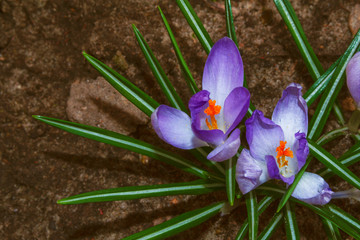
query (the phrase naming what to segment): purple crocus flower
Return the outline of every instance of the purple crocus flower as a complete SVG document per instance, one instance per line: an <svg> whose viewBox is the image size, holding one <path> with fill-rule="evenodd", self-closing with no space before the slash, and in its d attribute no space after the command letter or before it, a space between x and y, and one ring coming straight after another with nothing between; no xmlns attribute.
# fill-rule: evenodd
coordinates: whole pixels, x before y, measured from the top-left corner
<svg viewBox="0 0 360 240"><path fill-rule="evenodd" d="M153 113L151 117L152 125L159 137L168 143L178 148L185 149L191 149L204 146L210 146L214 148L207 157L211 161L223 161L232 157L237 153L240 145L240 130L236 127L247 112L249 105L250 95L247 89L243 87L243 63L239 52L234 42L229 38L225 37L216 42L212 48L206 62L203 74L202 85L203 90L193 95L189 102L189 107L191 114L191 118L185 113L177 109L164 105L159 106Z"/></svg>
<svg viewBox="0 0 360 240"><path fill-rule="evenodd" d="M272 120L265 118L261 111L255 110L252 116L245 123L247 131L246 136L250 150L244 149L241 154L237 162L236 177L239 187L243 194L247 193L263 183L271 179L280 179L288 184L292 184L295 176L305 163L309 152L308 144L306 138L308 127L308 114L307 105L301 94L301 86L293 83L286 88L273 113ZM292 196L309 203L314 204L325 204L330 201L332 192L329 188L328 184L318 175L311 173L304 173L304 174L294 191Z"/></svg>
<svg viewBox="0 0 360 240"><path fill-rule="evenodd" d="M346 68L347 81L347 85L350 92L353 98L356 103L356 106L359 110L360 106L360 52L357 52L351 59L348 64Z"/></svg>

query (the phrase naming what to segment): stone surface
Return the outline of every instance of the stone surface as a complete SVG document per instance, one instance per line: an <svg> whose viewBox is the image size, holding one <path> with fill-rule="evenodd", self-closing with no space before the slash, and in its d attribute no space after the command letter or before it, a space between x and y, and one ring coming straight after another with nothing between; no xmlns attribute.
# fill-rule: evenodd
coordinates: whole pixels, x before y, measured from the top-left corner
<svg viewBox="0 0 360 240"><path fill-rule="evenodd" d="M0 239L119 239L152 226L187 211L206 206L214 202L227 199L224 193L195 196L178 196L176 204L173 197L166 197L117 202L64 206L56 205L58 199L84 192L124 186L168 183L195 180L193 176L155 160L124 150L69 134L32 119L31 115L36 114L76 121L117 131L170 150L175 149L162 142L148 125L149 119L140 114L102 80L96 78L100 75L81 55L81 51L86 51L117 71L162 104L169 104L157 84L139 48L132 31L131 24L136 24L166 72L170 80L186 103L190 97L190 93L180 71L171 43L156 6L160 5L171 26L180 48L199 87L206 54L173 0L141 0L103 1L87 0L57 1L37 0L21 1L1 0L0 5L0 193L2 199L0 205ZM250 1L232 1L235 19L236 32L254 105L269 117L285 86L294 81L302 84L305 92L313 82L294 43L272 1L254 0ZM312 47L326 70L344 51L351 42L353 33L349 27L349 18L353 18L357 0L341 1L334 0L322 1L293 0L292 3ZM233 239L246 216L246 208L242 203L239 208L224 217L216 216L205 223L169 239ZM224 9L222 1L200 0L189 0L214 42L226 35ZM302 239L326 239L320 219L309 210L299 206L296 212ZM353 144L351 137L347 136L324 146L337 158ZM360 205L345 200L334 202L348 212L354 213L359 219ZM261 216L259 232L263 230L276 210L276 202ZM328 182L333 190L343 190L351 187L339 178L333 178ZM332 115L326 125L325 132L340 126ZM280 227L273 239L282 239L286 237L284 229ZM323 166L314 160L308 169L315 171ZM344 87L339 97L340 102L350 96ZM360 169L358 165L349 168L360 176ZM350 117L350 112L344 111L346 120ZM315 105L310 107L310 113L314 113ZM192 160L190 156L177 151Z"/></svg>

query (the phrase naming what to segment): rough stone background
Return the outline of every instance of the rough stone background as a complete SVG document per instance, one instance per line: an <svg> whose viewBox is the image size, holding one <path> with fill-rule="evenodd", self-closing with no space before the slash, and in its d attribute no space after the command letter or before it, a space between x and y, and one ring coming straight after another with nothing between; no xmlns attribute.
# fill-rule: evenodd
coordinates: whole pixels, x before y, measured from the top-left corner
<svg viewBox="0 0 360 240"><path fill-rule="evenodd" d="M152 75L135 40L131 25L135 23L151 47L180 95L188 102L190 94L180 72L171 44L156 7L160 5L172 27L181 49L199 86L206 55L182 15L174 1L110 0L104 1L60 0L56 1L40 0L0 0L0 207L0 239L119 239L162 222L184 212L205 206L226 196L222 194L209 194L201 196L175 196L118 202L63 206L55 204L58 199L83 192L123 186L168 183L193 180L192 176L154 160L123 150L66 133L32 119L31 115L36 114L65 119L110 129L173 150L157 138L150 126L149 119L113 90L85 60L80 51L85 51L111 66L161 103L167 103ZM252 0L248 1L233 1L235 24L253 103L269 117L285 86L292 82L302 83L305 90L310 87L312 81L294 43L271 0ZM360 23L360 2L355 0L348 1L334 0L323 1L293 0L292 4L316 53L326 69L346 50ZM233 239L246 215L246 208L242 205L224 218L217 216L202 225L171 238L176 239ZM219 1L203 0L190 0L213 40L217 40L226 35L223 3ZM325 239L321 220L313 213L302 207L297 207L296 212L302 239ZM353 142L348 136L325 146L338 158ZM347 211L360 217L360 207L358 203L347 200L333 201ZM276 204L260 217L260 232L274 213ZM350 188L337 177L328 182L335 191ZM344 88L339 99L347 110L352 108L347 105L348 91ZM325 130L339 127L332 116ZM282 226L273 238L284 239L285 233ZM350 168L360 176L360 165ZM309 169L315 170L322 165L314 163ZM345 111L346 118L350 117L350 111Z"/></svg>

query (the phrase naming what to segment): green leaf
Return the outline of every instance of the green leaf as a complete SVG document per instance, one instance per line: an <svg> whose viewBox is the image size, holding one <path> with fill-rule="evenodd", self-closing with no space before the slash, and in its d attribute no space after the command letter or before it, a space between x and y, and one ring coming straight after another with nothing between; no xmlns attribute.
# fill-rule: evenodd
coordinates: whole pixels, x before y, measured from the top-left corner
<svg viewBox="0 0 360 240"><path fill-rule="evenodd" d="M339 161L341 165L342 164L346 167L348 167L360 161L360 152L359 150L357 151L351 153L353 154L347 155L344 157L339 158L338 163ZM324 169L320 169L317 173L318 174L324 178L325 179L334 176L334 172L329 168L322 168Z"/></svg>
<svg viewBox="0 0 360 240"><path fill-rule="evenodd" d="M178 45L167 20L160 7L158 7L159 10L163 21L165 26L167 30L175 52L177 58L181 69L187 83L192 93L193 94L197 93L199 90L186 63L186 62L183 57Z"/></svg>
<svg viewBox="0 0 360 240"><path fill-rule="evenodd" d="M95 127L66 121L58 119L41 116L33 116L34 118L50 125L61 129L74 134L91 139L97 141L105 143L118 147L142 154L161 161L168 164L172 165L197 176L204 179L209 178L214 178L220 181L223 181L223 179L219 177L215 176L204 170L200 169L187 160L182 157L147 143L132 138L118 133Z"/></svg>
<svg viewBox="0 0 360 240"><path fill-rule="evenodd" d="M319 78L323 71L323 69L307 39L300 23L289 1L285 0L273 0L278 10L289 30L291 34L294 39L297 46L313 79L316 80Z"/></svg>
<svg viewBox="0 0 360 240"><path fill-rule="evenodd" d="M297 185L310 163L312 159L312 157L311 157L309 158L308 158L305 164L298 173L297 173L293 182L288 188L285 193L282 197L279 203L277 210L277 212L281 212L279 211L284 207L288 200L295 189Z"/></svg>
<svg viewBox="0 0 360 240"><path fill-rule="evenodd" d="M229 159L225 162L226 166L226 190L228 199L230 206L233 206L235 198L235 192L236 186L235 179L236 161L236 157L234 157Z"/></svg>
<svg viewBox="0 0 360 240"><path fill-rule="evenodd" d="M331 109L334 104L338 94L339 93L344 82L344 77L345 71L347 64L359 46L360 42L360 31L358 31L353 40L341 59L339 64L334 73L329 83L329 86L325 90L318 105L314 115L311 120L309 127L308 136L309 139L317 139L320 135L325 125Z"/></svg>
<svg viewBox="0 0 360 240"><path fill-rule="evenodd" d="M322 222L323 222L324 228L329 240L340 240L342 239L339 231L338 227L329 220L325 218L321 218Z"/></svg>
<svg viewBox="0 0 360 240"><path fill-rule="evenodd" d="M283 221L283 213L281 212L279 212L275 214L275 215L270 221L267 225L265 229L261 233L257 239L260 240L266 240L271 238L271 237L276 231L282 223Z"/></svg>
<svg viewBox="0 0 360 240"><path fill-rule="evenodd" d="M86 59L113 87L142 111L150 117L152 113L160 104L157 102L125 78L109 67L97 59L88 54L83 51L83 55Z"/></svg>
<svg viewBox="0 0 360 240"><path fill-rule="evenodd" d="M134 234L122 239L125 240L142 240L153 239L151 240L160 239L164 239L191 228L194 227L207 220L218 213L225 204L221 201L220 203L216 203L206 207L188 212L180 215L170 220L140 232Z"/></svg>
<svg viewBox="0 0 360 240"><path fill-rule="evenodd" d="M315 82L308 90L303 96L309 107L317 98L325 90L337 67L341 59L341 56L336 62L332 64L330 68L315 81Z"/></svg>
<svg viewBox="0 0 360 240"><path fill-rule="evenodd" d="M296 239L300 239L300 236L298 227L295 215L294 206L287 202L283 211L285 223L286 235L288 240L290 239L294 240Z"/></svg>
<svg viewBox="0 0 360 240"><path fill-rule="evenodd" d="M235 27L234 27L232 11L231 4L231 0L225 0L226 24L227 33L228 37L232 39L237 46L238 48L238 44L235 31Z"/></svg>
<svg viewBox="0 0 360 240"><path fill-rule="evenodd" d="M327 209L326 208L322 208L306 203L294 198L290 199L294 202L298 203L308 208L316 213L322 217L327 219L340 228L345 232L351 236L352 236L358 239L360 235L359 234L348 222L343 220Z"/></svg>
<svg viewBox="0 0 360 240"><path fill-rule="evenodd" d="M328 209L324 208L317 207L313 205L306 203L292 197L291 200L292 201L302 205L308 208L313 211L320 216L327 219L348 234L358 239L359 235L353 228L353 226L335 215L335 214L329 211ZM275 185L267 184L265 185L259 186L256 191L256 192L264 195L268 195L270 194L276 196L285 192L285 190L281 189L277 186Z"/></svg>
<svg viewBox="0 0 360 240"><path fill-rule="evenodd" d="M203 47L208 55L213 45L213 43L208 33L205 29L203 25L198 17L190 4L187 0L177 0L176 2L188 23L194 32Z"/></svg>
<svg viewBox="0 0 360 240"><path fill-rule="evenodd" d="M312 141L308 140L309 149L312 155L326 166L329 168L340 177L344 179L347 182L357 188L360 189L360 179L354 174L345 166L342 163L338 162L336 158L334 157L324 149Z"/></svg>
<svg viewBox="0 0 360 240"><path fill-rule="evenodd" d="M94 202L119 201L122 200L128 200L139 199L143 198L164 196L179 195L196 195L208 193L220 190L224 190L225 186L223 183L218 183L210 182L203 180L197 180L197 181L178 183L156 185L146 186L133 186L109 189L102 190L85 193L77 195L62 199L57 202L60 204L78 204Z"/></svg>
<svg viewBox="0 0 360 240"><path fill-rule="evenodd" d="M269 206L276 198L277 197L270 196L266 196L259 202L258 207L258 214L261 215ZM239 230L235 240L240 240L245 238L248 232L249 224L247 218Z"/></svg>
<svg viewBox="0 0 360 240"><path fill-rule="evenodd" d="M360 237L360 221L351 215L340 208L332 204L329 204L324 207L327 209L338 218L345 222L353 228L359 234L356 236Z"/></svg>
<svg viewBox="0 0 360 240"><path fill-rule="evenodd" d="M163 69L150 48L141 34L134 24L132 25L137 40L142 51L151 70L162 90L169 101L170 103L173 107L183 111L186 112L188 111L184 104L167 77Z"/></svg>
<svg viewBox="0 0 360 240"><path fill-rule="evenodd" d="M247 212L249 224L249 240L253 240L257 238L258 222L258 211L256 195L255 191L251 191L245 195L246 201Z"/></svg>

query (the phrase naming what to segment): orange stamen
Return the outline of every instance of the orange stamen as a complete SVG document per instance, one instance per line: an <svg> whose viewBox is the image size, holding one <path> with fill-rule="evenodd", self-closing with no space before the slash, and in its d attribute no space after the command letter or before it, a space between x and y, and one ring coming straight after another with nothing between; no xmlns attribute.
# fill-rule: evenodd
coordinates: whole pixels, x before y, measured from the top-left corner
<svg viewBox="0 0 360 240"><path fill-rule="evenodd" d="M210 123L207 118L205 120L207 125L210 130L217 129L218 129L217 122L215 118L215 115L220 113L221 108L222 107L218 105L214 105L216 104L216 100L208 100L209 104L208 108L205 109L204 112L205 113L210 116Z"/></svg>
<svg viewBox="0 0 360 240"><path fill-rule="evenodd" d="M285 166L288 166L288 160L287 162L286 157L294 158L293 157L293 153L290 149L290 148L285 149L286 143L288 142L284 141L280 141L280 143L279 147L276 148L277 154L277 163L280 169L281 168Z"/></svg>

